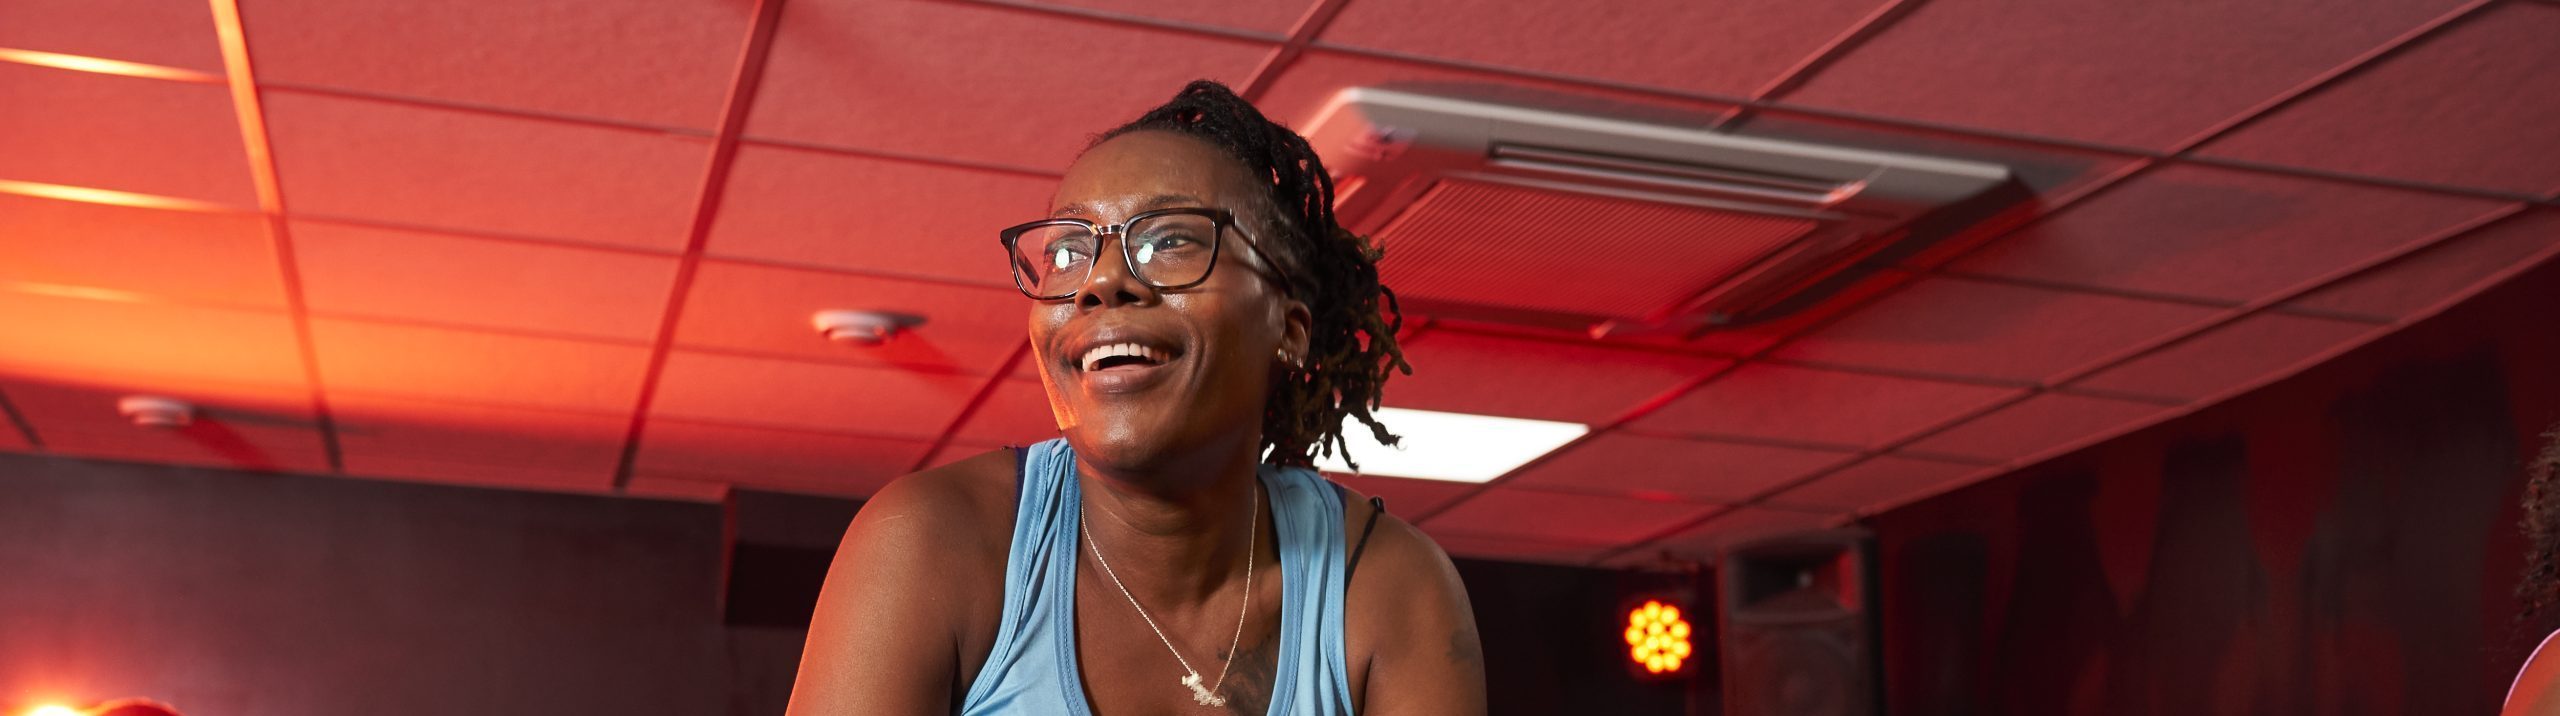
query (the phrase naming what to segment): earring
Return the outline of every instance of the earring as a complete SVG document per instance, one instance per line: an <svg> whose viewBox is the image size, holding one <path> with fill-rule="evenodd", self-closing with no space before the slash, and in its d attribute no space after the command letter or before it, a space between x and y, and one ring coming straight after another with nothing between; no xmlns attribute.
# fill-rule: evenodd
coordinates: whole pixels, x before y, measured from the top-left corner
<svg viewBox="0 0 2560 716"><path fill-rule="evenodd" d="M1294 370L1298 368L1298 362L1294 355L1293 355L1284 348L1275 351L1277 358L1286 366Z"/></svg>

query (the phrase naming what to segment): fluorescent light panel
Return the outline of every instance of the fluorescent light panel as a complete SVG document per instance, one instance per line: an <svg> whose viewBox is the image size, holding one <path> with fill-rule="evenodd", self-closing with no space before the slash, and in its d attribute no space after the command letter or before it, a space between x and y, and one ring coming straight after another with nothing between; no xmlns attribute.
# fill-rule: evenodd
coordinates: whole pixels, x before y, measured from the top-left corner
<svg viewBox="0 0 2560 716"><path fill-rule="evenodd" d="M1590 432L1584 424L1386 407L1374 414L1391 432L1402 436L1402 447L1392 448L1376 444L1366 426L1349 419L1343 429L1352 459L1360 463L1359 474L1477 483L1487 482ZM1317 459L1319 469L1345 473L1353 472L1339 455Z"/></svg>

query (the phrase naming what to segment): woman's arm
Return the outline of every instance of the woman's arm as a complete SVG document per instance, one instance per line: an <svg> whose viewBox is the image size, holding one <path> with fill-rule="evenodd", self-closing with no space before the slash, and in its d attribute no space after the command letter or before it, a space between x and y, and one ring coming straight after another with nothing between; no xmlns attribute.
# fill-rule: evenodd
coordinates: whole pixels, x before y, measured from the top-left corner
<svg viewBox="0 0 2560 716"><path fill-rule="evenodd" d="M787 713L793 716L834 716L840 714L908 714L944 716L950 713L957 670L956 618L960 613L950 564L969 550L953 543L976 532L962 525L968 512L964 496L945 479L928 472L897 480L863 505L838 548L818 600Z"/></svg>
<svg viewBox="0 0 2560 716"><path fill-rule="evenodd" d="M1370 615L1361 620L1372 633L1362 640L1371 646L1361 712L1375 716L1406 714L1484 714L1487 709L1482 650L1471 605L1455 569L1444 552L1417 529L1390 514L1382 517L1357 571L1350 603Z"/></svg>

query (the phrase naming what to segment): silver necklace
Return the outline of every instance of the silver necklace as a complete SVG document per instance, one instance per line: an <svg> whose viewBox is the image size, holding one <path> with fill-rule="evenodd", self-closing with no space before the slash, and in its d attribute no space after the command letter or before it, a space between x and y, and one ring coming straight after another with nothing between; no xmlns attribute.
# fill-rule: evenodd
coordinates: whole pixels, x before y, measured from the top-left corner
<svg viewBox="0 0 2560 716"><path fill-rule="evenodd" d="M1189 664L1116 575L1104 557L1090 532L1082 500L1079 501L1079 525L1086 543L1104 572L1187 672L1179 683L1191 691L1196 702L1205 707L1223 707L1228 699L1219 694L1235 655L1252 597L1252 579L1254 568L1254 553L1258 547L1259 485L1253 488L1249 512L1249 539L1247 555L1244 597L1235 633L1224 665L1215 684L1204 686L1200 674Z"/></svg>

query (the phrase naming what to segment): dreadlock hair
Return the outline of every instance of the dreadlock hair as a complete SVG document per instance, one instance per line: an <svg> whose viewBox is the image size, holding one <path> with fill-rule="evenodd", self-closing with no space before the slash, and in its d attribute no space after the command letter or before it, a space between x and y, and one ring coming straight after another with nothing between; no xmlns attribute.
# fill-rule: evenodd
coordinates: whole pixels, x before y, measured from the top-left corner
<svg viewBox="0 0 2560 716"><path fill-rule="evenodd" d="M2560 454L2560 426L2556 426L2542 436L2547 440L2539 454L2527 466L2527 482L2524 490L2522 527L2526 541L2525 570L2516 590L2522 604L2518 619L2536 626L2552 620L2554 607L2560 605L2560 483Z"/></svg>
<svg viewBox="0 0 2560 716"><path fill-rule="evenodd" d="M1291 279L1287 291L1311 309L1310 344L1302 366L1274 373L1263 418L1262 443L1272 462L1306 466L1320 454L1349 456L1342 430L1346 416L1366 425L1379 444L1394 445L1400 441L1373 416L1391 372L1411 373L1396 339L1403 322L1393 293L1380 282L1376 264L1383 251L1339 226L1333 211L1334 183L1306 139L1268 118L1222 83L1196 79L1168 101L1135 120L1097 136L1093 145L1133 132L1160 131L1196 138L1223 150L1269 190L1256 193L1263 248Z"/></svg>

